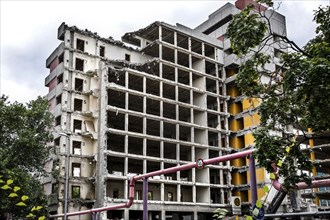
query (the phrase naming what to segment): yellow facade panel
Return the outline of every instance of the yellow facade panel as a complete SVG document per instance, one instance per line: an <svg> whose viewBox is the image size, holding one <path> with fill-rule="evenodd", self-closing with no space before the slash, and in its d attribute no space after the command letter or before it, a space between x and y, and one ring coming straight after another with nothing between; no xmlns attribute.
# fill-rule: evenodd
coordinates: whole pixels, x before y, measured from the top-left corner
<svg viewBox="0 0 330 220"><path fill-rule="evenodd" d="M230 104L228 108L230 114L231 113L233 115L235 115L241 112L242 112L242 108L240 103L233 103L231 104Z"/></svg>
<svg viewBox="0 0 330 220"><path fill-rule="evenodd" d="M265 192L264 192L263 188L258 188L257 191L257 198L260 199L265 196ZM252 202L251 194L251 190L248 190L248 201L251 202Z"/></svg>
<svg viewBox="0 0 330 220"><path fill-rule="evenodd" d="M244 137L245 146L251 145L254 144L254 138L252 133L248 133L250 134L245 134Z"/></svg>
<svg viewBox="0 0 330 220"><path fill-rule="evenodd" d="M260 105L260 100L256 98L245 98L247 99L243 99L242 102L243 111L246 110L251 109L249 108L254 108Z"/></svg>
<svg viewBox="0 0 330 220"><path fill-rule="evenodd" d="M244 139L242 138L237 137L233 137L229 139L229 143L230 147L235 149L239 149L244 147Z"/></svg>
<svg viewBox="0 0 330 220"><path fill-rule="evenodd" d="M247 128L252 126L259 125L260 123L260 118L259 114L256 113L251 116L252 115L250 115L243 118L244 128Z"/></svg>
<svg viewBox="0 0 330 220"><path fill-rule="evenodd" d="M257 168L256 171L256 176L257 182L261 182L265 181L266 173L264 172L266 172L264 168ZM251 173L247 172L247 179L249 183L250 181L250 174ZM248 165L248 160L247 163Z"/></svg>
<svg viewBox="0 0 330 220"><path fill-rule="evenodd" d="M230 97L235 97L239 96L239 92L237 87L228 87L227 91L227 95L232 96Z"/></svg>

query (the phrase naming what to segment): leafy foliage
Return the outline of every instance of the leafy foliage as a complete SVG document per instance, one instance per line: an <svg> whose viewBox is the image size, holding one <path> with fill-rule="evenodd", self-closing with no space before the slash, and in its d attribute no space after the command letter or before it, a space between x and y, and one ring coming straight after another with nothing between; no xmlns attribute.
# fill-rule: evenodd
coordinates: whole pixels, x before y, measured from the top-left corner
<svg viewBox="0 0 330 220"><path fill-rule="evenodd" d="M48 149L44 147L51 139L50 129L52 122L52 115L47 111L48 107L48 101L40 97L24 105L17 102L11 103L7 101L7 97L3 96L0 99L0 156L0 176L2 177L0 181L0 218L6 215L12 215L12 219L16 219L26 217L26 213L36 204L45 207L46 201L40 181L40 177L44 175L43 167L48 155Z"/></svg>
<svg viewBox="0 0 330 220"><path fill-rule="evenodd" d="M223 208L218 208L212 212L215 214L212 216L214 220L223 219L227 216L228 212L228 210Z"/></svg>
<svg viewBox="0 0 330 220"><path fill-rule="evenodd" d="M247 97L262 100L258 110L261 117L261 126L254 134L256 151L255 155L261 166L265 167L269 172L273 172L272 163L276 163L280 169L278 175L284 177L284 186L288 189L293 189L296 183L303 180L309 182L310 178L300 170L311 170L310 156L300 149L301 143L308 143L308 139L329 138L330 120L329 110L330 106L330 6L322 7L315 13L314 21L319 25L316 30L317 36L313 39L303 48L299 47L285 36L275 32L271 24L274 9L266 11L256 10L256 7L250 6L234 17L228 28L226 36L230 38L233 51L247 61L241 65L237 78L238 87ZM280 64L274 69L269 68L269 64L273 62L269 51L275 52L274 47L280 48ZM259 0L258 2L274 6L271 1ZM299 134L293 131L292 126L301 131ZM307 133L308 128L314 129L312 134Z"/></svg>

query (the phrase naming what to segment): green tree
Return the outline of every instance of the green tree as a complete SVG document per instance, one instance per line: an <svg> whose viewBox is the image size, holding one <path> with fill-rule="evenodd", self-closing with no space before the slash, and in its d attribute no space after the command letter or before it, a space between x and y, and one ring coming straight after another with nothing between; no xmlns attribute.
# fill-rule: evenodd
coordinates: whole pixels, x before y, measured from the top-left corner
<svg viewBox="0 0 330 220"><path fill-rule="evenodd" d="M317 24L316 37L308 42L306 46L301 48L286 36L274 31L270 23L274 12L258 10L260 7L250 5L240 13L234 16L232 21L229 25L226 36L231 39L231 47L236 54L246 60L240 67L237 77L237 84L243 94L250 98L255 98L262 101L258 108L261 119L261 125L254 133L256 150L255 155L261 166L265 167L267 171L272 172L272 163L276 163L280 167L278 175L284 177L284 186L288 189L293 189L296 183L303 180L309 182L310 178L300 170L311 170L312 165L308 154L301 150L300 143L307 143L311 139L317 140L322 139L329 142L330 116L329 112L330 106L330 6L320 7L315 13L314 20ZM268 47L276 46L285 45L288 52L281 53L280 61L281 65L273 71L267 70L266 65L271 62L272 57L263 51ZM256 2L267 4L269 8L275 11L273 2L269 0L260 0ZM288 132L288 127L293 126L302 132L298 135L293 132ZM308 128L312 128L313 133L307 133Z"/></svg>
<svg viewBox="0 0 330 220"><path fill-rule="evenodd" d="M30 212L34 205L46 207L46 201L40 179L45 174L44 167L45 162L49 155L49 150L44 146L52 139L50 131L52 123L52 117L50 112L48 112L48 101L40 97L35 100L31 101L25 105L17 102L10 103L4 95L0 99L0 175L2 180L1 187L5 186L5 189L1 188L0 199L0 219L8 215L15 219L26 216ZM8 189L5 185L7 180L12 180L15 186L19 187L21 192L29 198L25 206L16 205L19 201L21 197L9 197L10 193L13 193L13 188L10 184Z"/></svg>

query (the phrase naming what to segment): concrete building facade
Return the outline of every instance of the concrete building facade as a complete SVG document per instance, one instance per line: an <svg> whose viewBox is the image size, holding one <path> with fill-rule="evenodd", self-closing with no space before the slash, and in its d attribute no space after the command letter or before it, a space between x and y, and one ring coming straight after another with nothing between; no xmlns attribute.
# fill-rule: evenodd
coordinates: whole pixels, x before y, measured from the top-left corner
<svg viewBox="0 0 330 220"><path fill-rule="evenodd" d="M50 71L44 82L49 89L48 98L50 105L49 109L55 116L54 155L46 165L46 169L52 172L53 176L45 179L45 190L49 197L49 205L52 214L63 213L65 201L65 173L68 168L68 208L69 212L117 204L128 200L129 181L132 176L189 163L201 158L212 158L243 150L253 146L253 132L260 120L255 110L258 104L258 100L249 100L240 95L235 83L236 74L241 61L236 55L231 52L229 39L225 39L224 34L233 15L237 13L252 1L238 0L235 5L228 3L210 15L207 21L192 29L179 24L175 26L160 22L154 22L145 28L124 35L121 41L101 37L95 33L62 23L58 30L58 39L62 42L47 59L46 64ZM213 211L219 207L231 209L233 196L240 196L244 208L248 211L250 198L247 159L245 158L210 166L203 169L194 169L169 175L156 176L149 180L149 219L211 219ZM136 182L135 201L131 208L112 211L101 214L100 219L142 219L142 182ZM286 34L285 17L275 12L272 18L273 29L280 34ZM264 51L274 56L274 63L269 64L269 70L275 70L279 62L278 55L282 47L278 46ZM258 168L257 173L258 187L270 183L264 169ZM86 214L78 219L91 219ZM263 196L263 192L258 190L259 199ZM70 160L66 169L66 158Z"/></svg>

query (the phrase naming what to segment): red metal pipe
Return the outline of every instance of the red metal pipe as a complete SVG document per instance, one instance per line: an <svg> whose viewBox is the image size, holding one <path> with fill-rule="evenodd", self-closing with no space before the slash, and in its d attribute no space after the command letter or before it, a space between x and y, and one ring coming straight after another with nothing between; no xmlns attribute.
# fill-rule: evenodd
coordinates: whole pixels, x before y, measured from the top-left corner
<svg viewBox="0 0 330 220"><path fill-rule="evenodd" d="M206 165L213 164L226 161L240 158L245 157L248 155L253 154L251 153L255 150L253 149L251 150L249 150L236 153L223 156L213 158L209 159L203 161L205 166Z"/></svg>
<svg viewBox="0 0 330 220"><path fill-rule="evenodd" d="M173 173L179 171L181 171L194 168L196 167L196 163L194 162L192 163L186 164L181 166L171 167L166 169L155 171L149 173L143 174L136 176L132 177L136 180L139 180L145 178L147 178L159 175Z"/></svg>
<svg viewBox="0 0 330 220"><path fill-rule="evenodd" d="M167 174L190 169L195 168L201 168L205 166L205 165L214 164L231 160L239 158L245 157L253 153L254 149L249 150L227 155L209 159L205 160L199 159L202 161L202 165L200 166L197 161L180 166L173 167L162 170L155 171L148 173L132 177L130 181L130 185L129 196L128 202L112 206L103 207L94 209L67 213L67 216L83 215L86 214L99 212L113 210L123 208L129 208L133 203L135 191L135 182L143 178L146 178L158 175ZM330 179L314 181L313 180L310 186L303 182L297 184L298 189L314 188L319 187L330 186ZM278 177L276 173L277 169L275 163L273 167L276 178L272 183L275 189L284 191L286 190L278 180ZM50 218L54 218L63 217L65 214L59 214L55 215L51 215Z"/></svg>
<svg viewBox="0 0 330 220"><path fill-rule="evenodd" d="M296 184L299 190L300 189L314 188L325 187L330 186L330 179L325 179L321 180L318 180L312 181L311 185L306 184L305 182L301 182Z"/></svg>
<svg viewBox="0 0 330 220"><path fill-rule="evenodd" d="M83 215L86 214L99 212L113 210L123 208L129 208L133 203L135 191L135 182L138 180L158 175L167 174L190 169L198 167L198 168L202 168L206 165L213 164L226 161L244 157L251 154L254 150L249 150L241 152L218 157L209 159L203 161L203 163L202 167L198 166L197 162L194 162L179 166L173 167L144 174L136 176L133 176L130 181L129 199L127 203L118 204L118 205L104 207L87 210L68 213L67 212L67 216ZM51 215L50 218L55 218L62 217L65 215L63 214L58 214L56 215Z"/></svg>
<svg viewBox="0 0 330 220"><path fill-rule="evenodd" d="M123 208L128 208L133 204L135 188L135 180L133 176L130 181L130 188L129 195L129 199L127 203L118 204L118 205L109 206L98 208L88 210L73 212L67 213L67 216L71 216L82 215L86 214L99 212L113 210ZM55 215L51 215L50 218L55 218L64 217L64 214L59 214Z"/></svg>
<svg viewBox="0 0 330 220"><path fill-rule="evenodd" d="M310 185L309 185L304 182L300 182L296 184L297 188L300 189L317 188L321 187L325 187L330 186L330 179L325 179L323 180L316 180L312 181ZM273 163L272 166L273 170L273 174L274 174L276 178L273 180L272 184L273 186L276 190L285 192L288 190L279 182L278 177L279 179L277 172L277 167L275 163Z"/></svg>

